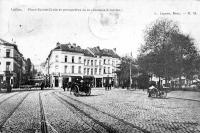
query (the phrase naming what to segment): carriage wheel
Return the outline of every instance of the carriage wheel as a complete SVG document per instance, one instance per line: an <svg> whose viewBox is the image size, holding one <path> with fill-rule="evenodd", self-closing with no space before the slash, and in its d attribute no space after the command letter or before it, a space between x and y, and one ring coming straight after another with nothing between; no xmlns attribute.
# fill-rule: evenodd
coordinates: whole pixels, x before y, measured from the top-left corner
<svg viewBox="0 0 200 133"><path fill-rule="evenodd" d="M74 87L74 94L75 96L79 96L79 88L76 84Z"/></svg>
<svg viewBox="0 0 200 133"><path fill-rule="evenodd" d="M157 97L157 94L155 92L151 94L151 97Z"/></svg>
<svg viewBox="0 0 200 133"><path fill-rule="evenodd" d="M161 93L161 97L164 98L166 98L167 94L167 92L166 91L162 91Z"/></svg>
<svg viewBox="0 0 200 133"><path fill-rule="evenodd" d="M88 92L88 93L85 94L88 96L92 95L91 94L91 87Z"/></svg>

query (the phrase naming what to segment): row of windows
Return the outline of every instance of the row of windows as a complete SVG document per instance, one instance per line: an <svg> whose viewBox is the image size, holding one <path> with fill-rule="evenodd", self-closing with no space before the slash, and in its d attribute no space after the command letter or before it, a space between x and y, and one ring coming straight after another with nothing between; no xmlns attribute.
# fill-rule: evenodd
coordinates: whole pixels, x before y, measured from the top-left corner
<svg viewBox="0 0 200 133"><path fill-rule="evenodd" d="M66 56L65 55L64 62L71 62L68 60L68 56ZM72 56L71 61L73 63L75 63L75 56ZM55 58L55 62L59 62L58 55L56 55ZM78 63L81 63L81 57L78 57Z"/></svg>
<svg viewBox="0 0 200 133"><path fill-rule="evenodd" d="M102 74L102 70L100 67L99 70L96 68L95 69L91 68L84 68L84 74L87 75L92 74L90 75L96 74L94 75L98 74ZM106 72L106 67L104 67L103 72L103 74L110 74L114 72L114 70L113 68L111 72L110 68L109 66ZM91 73L90 74L90 72L91 72ZM98 72L98 73L97 74L97 72Z"/></svg>
<svg viewBox="0 0 200 133"><path fill-rule="evenodd" d="M96 67L97 63L97 60L88 60L84 59L84 65L90 65L91 63L91 66L95 65ZM106 64L111 65L111 60L109 59L104 59L103 62L104 66ZM68 56L65 56L64 61L65 62L71 62L68 60ZM75 56L72 56L71 61L73 63L75 63ZM55 58L55 62L59 62L58 57L58 55L56 55ZM81 57L78 57L78 63L81 63ZM99 60L99 65L103 65L101 63L101 60ZM112 61L112 65L115 65L115 61ZM117 65L117 62L116 63Z"/></svg>
<svg viewBox="0 0 200 133"><path fill-rule="evenodd" d="M94 68L84 68L84 74L86 75L90 75L91 73L91 75L95 74L96 76L97 72L99 73L97 74L101 74L102 73L102 69L100 67L98 71L97 69L98 68L92 69ZM107 68L107 72L106 69L106 68L105 66L103 70L103 74L110 74L114 72L114 70L113 68L111 72L110 67ZM70 69L67 65L65 66L64 67L64 73L70 73L69 70ZM71 66L71 73L75 73L75 66ZM78 66L78 73L81 74L82 73L81 70L81 66ZM56 73L58 69L58 66L55 66L56 71L55 69Z"/></svg>
<svg viewBox="0 0 200 133"><path fill-rule="evenodd" d="M84 75L90 75L91 74L92 75L97 74L97 69L96 67L93 73L93 69L88 68L84 68ZM101 74L101 69L99 69L99 74Z"/></svg>
<svg viewBox="0 0 200 133"><path fill-rule="evenodd" d="M68 66L64 66L64 73L69 73L68 69L70 68ZM71 73L75 73L75 66L71 66ZM82 73L81 70L81 66L79 66L78 69L78 73L81 74ZM56 64L55 69L56 73L58 70L58 66Z"/></svg>
<svg viewBox="0 0 200 133"><path fill-rule="evenodd" d="M84 65L90 65L91 62L91 66L95 65L96 67L97 63L97 60L88 60L84 59ZM110 60L108 60L104 59L104 63L103 61L104 65L109 64L107 65L111 65L110 62ZM101 60L99 60L99 64L97 65L102 65ZM112 65L116 65L115 64L115 61L112 61ZM106 62L107 60L108 62L109 63ZM117 63L116 62L116 64L117 64Z"/></svg>

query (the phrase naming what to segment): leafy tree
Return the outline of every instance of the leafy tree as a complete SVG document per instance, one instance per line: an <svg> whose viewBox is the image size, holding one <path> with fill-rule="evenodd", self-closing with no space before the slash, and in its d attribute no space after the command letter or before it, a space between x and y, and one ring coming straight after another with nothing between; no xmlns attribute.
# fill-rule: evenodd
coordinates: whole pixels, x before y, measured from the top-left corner
<svg viewBox="0 0 200 133"><path fill-rule="evenodd" d="M29 83L29 79L32 79L37 72L36 68L35 70L30 58L27 58L26 63L26 81L29 85L28 81Z"/></svg>
<svg viewBox="0 0 200 133"><path fill-rule="evenodd" d="M138 58L138 62L141 68L142 68L148 72L155 74L160 77L167 79L173 78L190 75L194 73L194 70L197 70L198 67L197 62L199 59L195 45L192 38L188 35L185 35L181 33L177 24L170 20L166 19L158 19L151 26L146 29L145 34L144 41L145 39L145 44L143 45L142 46L140 50L140 54Z"/></svg>
<svg viewBox="0 0 200 133"><path fill-rule="evenodd" d="M121 86L128 87L130 84L130 66L131 68L131 72L132 78L137 72L137 68L136 68L134 60L132 58L126 56L124 57L121 58L121 63L118 68L118 70L114 73L116 73L119 79L119 83Z"/></svg>

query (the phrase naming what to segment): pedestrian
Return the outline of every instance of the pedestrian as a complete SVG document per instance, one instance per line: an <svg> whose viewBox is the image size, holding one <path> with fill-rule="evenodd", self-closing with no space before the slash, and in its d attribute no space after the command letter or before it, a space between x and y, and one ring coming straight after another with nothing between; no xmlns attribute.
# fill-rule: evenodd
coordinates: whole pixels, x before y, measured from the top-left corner
<svg viewBox="0 0 200 133"><path fill-rule="evenodd" d="M63 81L63 89L65 92L66 85Z"/></svg>
<svg viewBox="0 0 200 133"><path fill-rule="evenodd" d="M1 93L1 89L3 88L3 81L1 81L0 84L0 91Z"/></svg>
<svg viewBox="0 0 200 133"><path fill-rule="evenodd" d="M42 80L41 86L41 90L43 90L44 86L44 82Z"/></svg>
<svg viewBox="0 0 200 133"><path fill-rule="evenodd" d="M105 82L104 87L105 85L105 92L107 90L107 86Z"/></svg>

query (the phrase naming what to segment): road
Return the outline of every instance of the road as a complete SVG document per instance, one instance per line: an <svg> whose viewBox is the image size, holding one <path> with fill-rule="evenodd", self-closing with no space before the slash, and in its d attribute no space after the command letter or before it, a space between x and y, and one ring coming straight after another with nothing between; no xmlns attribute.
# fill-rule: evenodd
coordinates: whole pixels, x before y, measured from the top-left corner
<svg viewBox="0 0 200 133"><path fill-rule="evenodd" d="M167 99L155 98L148 98L146 92L141 90L131 91L123 89L113 89L110 91L106 91L101 88L93 88L91 96L82 96L76 97L68 92L61 89L34 90L30 91L17 91L10 93L0 93L0 132L16 133L20 132L27 133L69 133L97 133L112 133L116 132L127 133L159 133L163 132L176 133L200 133L200 92L184 92L180 91L168 93Z"/></svg>

